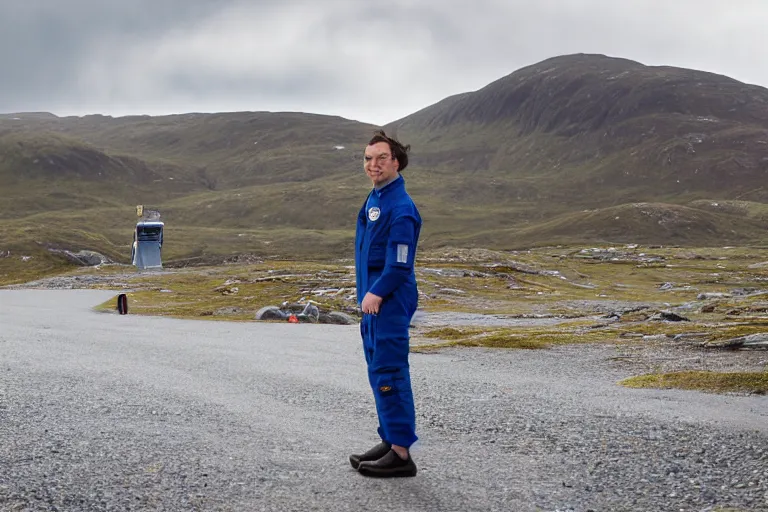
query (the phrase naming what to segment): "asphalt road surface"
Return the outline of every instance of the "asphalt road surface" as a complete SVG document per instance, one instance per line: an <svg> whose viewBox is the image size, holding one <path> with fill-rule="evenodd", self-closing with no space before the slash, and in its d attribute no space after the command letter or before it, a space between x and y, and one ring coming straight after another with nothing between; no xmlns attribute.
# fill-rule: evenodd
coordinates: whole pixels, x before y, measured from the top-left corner
<svg viewBox="0 0 768 512"><path fill-rule="evenodd" d="M630 374L610 362L611 347L572 346L543 351L502 351L460 348L410 356L420 440L412 451L420 473L414 478L383 480L364 478L348 466L347 455L376 443L374 407L356 326L191 321L94 312L91 307L115 295L110 292L78 290L0 290L0 510L205 510L460 511L713 510L717 506L733 506L745 510L768 510L768 397L726 396L693 392L625 389L615 383Z"/></svg>

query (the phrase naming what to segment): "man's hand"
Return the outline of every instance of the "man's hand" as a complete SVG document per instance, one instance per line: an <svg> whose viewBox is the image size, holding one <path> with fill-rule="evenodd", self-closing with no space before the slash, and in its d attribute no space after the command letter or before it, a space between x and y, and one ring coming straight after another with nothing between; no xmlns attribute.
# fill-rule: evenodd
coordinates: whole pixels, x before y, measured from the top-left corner
<svg viewBox="0 0 768 512"><path fill-rule="evenodd" d="M362 302L361 307L363 313L374 314L378 314L380 306L383 300L383 298L369 292L365 296Z"/></svg>

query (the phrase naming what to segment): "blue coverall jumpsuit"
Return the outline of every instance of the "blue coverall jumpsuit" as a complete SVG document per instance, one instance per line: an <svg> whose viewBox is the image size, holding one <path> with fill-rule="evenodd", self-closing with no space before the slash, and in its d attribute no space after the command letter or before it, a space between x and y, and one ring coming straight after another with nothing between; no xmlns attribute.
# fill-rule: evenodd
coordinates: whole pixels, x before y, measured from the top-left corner
<svg viewBox="0 0 768 512"><path fill-rule="evenodd" d="M361 304L366 293L370 292L383 298L378 314L364 314L360 327L369 379L375 400L379 423L378 432L383 441L408 448L418 439L415 433L415 411L409 369L409 325L417 307L418 295L414 269L415 254L422 222L419 212L405 189L405 180L399 175L395 180L378 190L372 189L359 213L357 221L355 259L358 303Z"/></svg>

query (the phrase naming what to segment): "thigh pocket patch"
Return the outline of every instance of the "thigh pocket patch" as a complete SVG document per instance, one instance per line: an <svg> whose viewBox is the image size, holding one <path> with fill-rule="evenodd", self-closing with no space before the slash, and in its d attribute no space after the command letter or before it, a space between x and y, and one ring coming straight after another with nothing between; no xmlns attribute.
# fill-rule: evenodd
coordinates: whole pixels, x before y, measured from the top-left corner
<svg viewBox="0 0 768 512"><path fill-rule="evenodd" d="M389 397L398 394L401 389L402 379L397 377L396 374L390 375L379 376L376 381L376 390L380 397Z"/></svg>

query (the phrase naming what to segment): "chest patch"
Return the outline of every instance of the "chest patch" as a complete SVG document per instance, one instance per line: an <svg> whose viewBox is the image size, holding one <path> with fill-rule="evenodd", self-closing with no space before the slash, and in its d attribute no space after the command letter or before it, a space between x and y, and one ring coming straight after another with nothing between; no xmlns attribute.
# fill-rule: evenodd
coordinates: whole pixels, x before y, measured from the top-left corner
<svg viewBox="0 0 768 512"><path fill-rule="evenodd" d="M380 209L377 207L373 207L368 210L368 217L370 221L376 221L380 216Z"/></svg>

